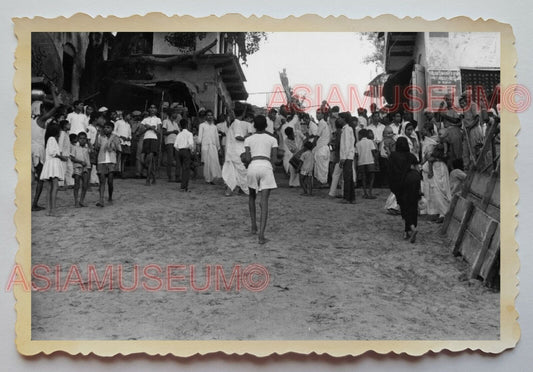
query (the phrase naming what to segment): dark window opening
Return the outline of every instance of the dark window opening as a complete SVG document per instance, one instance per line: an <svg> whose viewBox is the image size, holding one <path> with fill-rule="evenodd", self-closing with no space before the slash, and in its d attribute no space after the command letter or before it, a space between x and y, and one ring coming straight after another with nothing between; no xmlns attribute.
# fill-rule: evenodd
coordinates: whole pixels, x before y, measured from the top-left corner
<svg viewBox="0 0 533 372"><path fill-rule="evenodd" d="M491 103L495 104L499 103L498 97L493 97L494 94L499 92L495 89L500 83L500 70L485 70L461 69L461 87L463 91L468 89L472 91L474 101L478 103L484 100L489 101L485 103Z"/></svg>

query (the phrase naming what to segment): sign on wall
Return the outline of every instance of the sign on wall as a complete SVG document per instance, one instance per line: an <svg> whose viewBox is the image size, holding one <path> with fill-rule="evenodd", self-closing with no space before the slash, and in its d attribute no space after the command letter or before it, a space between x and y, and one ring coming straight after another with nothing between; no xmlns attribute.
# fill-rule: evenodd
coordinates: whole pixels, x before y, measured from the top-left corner
<svg viewBox="0 0 533 372"><path fill-rule="evenodd" d="M443 96L448 93L452 94L454 97L458 97L461 93L461 74L460 70L438 69L434 70L428 70L427 88L428 100L428 105L430 101L432 108L438 108Z"/></svg>

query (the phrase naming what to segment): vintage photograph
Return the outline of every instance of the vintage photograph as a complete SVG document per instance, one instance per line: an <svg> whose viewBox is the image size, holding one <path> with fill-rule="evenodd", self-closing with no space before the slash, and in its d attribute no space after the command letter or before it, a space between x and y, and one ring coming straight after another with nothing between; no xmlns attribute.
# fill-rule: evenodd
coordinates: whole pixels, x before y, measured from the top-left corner
<svg viewBox="0 0 533 372"><path fill-rule="evenodd" d="M500 32L382 32L31 32L31 263L32 267L31 340L497 340L500 336Z"/></svg>

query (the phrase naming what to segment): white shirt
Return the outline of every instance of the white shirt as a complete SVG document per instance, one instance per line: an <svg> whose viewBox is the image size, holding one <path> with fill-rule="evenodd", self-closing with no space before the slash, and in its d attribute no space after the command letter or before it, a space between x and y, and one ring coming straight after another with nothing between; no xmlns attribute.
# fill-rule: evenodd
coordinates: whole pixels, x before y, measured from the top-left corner
<svg viewBox="0 0 533 372"><path fill-rule="evenodd" d="M69 136L65 131L61 130L60 133L59 138L59 142L58 142L61 153L61 155L69 157L70 153L70 143Z"/></svg>
<svg viewBox="0 0 533 372"><path fill-rule="evenodd" d="M256 132L256 130L253 123L246 121L243 122L246 123L247 129L248 134L252 134Z"/></svg>
<svg viewBox="0 0 533 372"><path fill-rule="evenodd" d="M316 136L318 132L318 126L314 121L310 121L309 124L309 134L313 136Z"/></svg>
<svg viewBox="0 0 533 372"><path fill-rule="evenodd" d="M149 125L153 129L148 129L144 134L144 139L158 139L156 131L157 130L157 126L162 124L161 120L159 117L155 116L150 116L142 120L141 124L145 125Z"/></svg>
<svg viewBox="0 0 533 372"><path fill-rule="evenodd" d="M44 164L45 158L45 134L46 130L40 127L37 123L37 118L31 118L31 148L32 158L34 161L33 165L37 165L39 162Z"/></svg>
<svg viewBox="0 0 533 372"><path fill-rule="evenodd" d="M345 124L342 129L340 148L340 160L353 160L355 153L355 138L354 133L351 127L347 124Z"/></svg>
<svg viewBox="0 0 533 372"><path fill-rule="evenodd" d="M248 132L248 128L247 123L236 119L231 124L227 132L226 160L227 161L240 161L240 156L244 151L244 140L237 141L237 137L242 137L242 140L247 136Z"/></svg>
<svg viewBox="0 0 533 372"><path fill-rule="evenodd" d="M179 129L178 123L173 121L169 119L165 119L163 122L162 127L168 132L172 132ZM177 134L173 133L171 134L166 135L165 140L165 144L174 144L176 139Z"/></svg>
<svg viewBox="0 0 533 372"><path fill-rule="evenodd" d="M95 126L91 124L91 125L88 126L87 130L88 134L87 136L89 141L91 145L94 145L96 138L97 134L97 130Z"/></svg>
<svg viewBox="0 0 533 372"><path fill-rule="evenodd" d="M380 143L383 139L383 132L385 128L385 125L381 123L379 123L376 125L372 123L368 124L366 129L371 129L374 135L374 139L376 143Z"/></svg>
<svg viewBox="0 0 533 372"><path fill-rule="evenodd" d="M218 150L220 147L218 132L218 130L215 124L211 124L207 122L204 122L199 125L198 138L197 140L199 144L201 144L203 148L207 148L208 146L215 145Z"/></svg>
<svg viewBox="0 0 533 372"><path fill-rule="evenodd" d="M358 116L358 124L363 128L365 128L366 127L368 123L366 118L363 116Z"/></svg>
<svg viewBox="0 0 533 372"><path fill-rule="evenodd" d="M226 121L222 121L224 122L217 123L216 125L218 132L227 135L228 131L228 125ZM225 136L224 135L221 139L221 145L224 146L226 145L227 141L227 137Z"/></svg>
<svg viewBox="0 0 533 372"><path fill-rule="evenodd" d="M31 141L32 145L36 144L43 147L43 150L45 147L45 132L46 132L45 128L40 127L37 122L38 118L32 118L31 121Z"/></svg>
<svg viewBox="0 0 533 372"><path fill-rule="evenodd" d="M257 134L257 133L246 138L244 142L244 146L250 148L251 156L254 157L258 156L262 156L270 158L272 148L277 148L278 144L277 140L272 136L268 134L264 133Z"/></svg>
<svg viewBox="0 0 533 372"><path fill-rule="evenodd" d="M398 136L400 133L401 128L401 124L397 124L393 122L389 125L392 130L394 135L393 138L396 140Z"/></svg>
<svg viewBox="0 0 533 372"><path fill-rule="evenodd" d="M71 112L67 116L66 120L70 123L71 127L69 133L70 134L77 134L81 132L86 132L87 130L88 123L88 119L86 115L82 113Z"/></svg>
<svg viewBox="0 0 533 372"><path fill-rule="evenodd" d="M188 149L186 148L193 150L194 148L194 141L192 133L186 129L184 129L178 134L177 134L175 139L174 146L177 149Z"/></svg>
<svg viewBox="0 0 533 372"><path fill-rule="evenodd" d="M274 133L274 121L273 121L268 117L266 118L267 124L266 131L272 134Z"/></svg>
<svg viewBox="0 0 533 372"><path fill-rule="evenodd" d="M358 155L357 165L366 165L374 163L374 158L372 152L376 147L373 141L367 138L363 138L355 144L355 151Z"/></svg>
<svg viewBox="0 0 533 372"><path fill-rule="evenodd" d="M131 126L123 120L121 118L120 120L115 121L113 134L117 135L119 137L124 137L128 139L126 140L120 139L121 146L122 145L131 146Z"/></svg>
<svg viewBox="0 0 533 372"><path fill-rule="evenodd" d="M321 119L318 124L317 134L319 137L317 141L316 146L318 148L320 148L324 146L328 146L331 139L331 133L330 128L327 122L323 119Z"/></svg>

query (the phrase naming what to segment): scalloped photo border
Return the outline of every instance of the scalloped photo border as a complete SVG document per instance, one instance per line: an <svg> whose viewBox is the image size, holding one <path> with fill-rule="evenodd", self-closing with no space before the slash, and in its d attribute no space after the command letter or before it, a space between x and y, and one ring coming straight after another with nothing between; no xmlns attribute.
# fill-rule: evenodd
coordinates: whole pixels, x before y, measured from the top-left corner
<svg viewBox="0 0 533 372"><path fill-rule="evenodd" d="M343 16L322 18L316 15L292 16L282 19L234 14L197 18L190 16L168 16L161 13L150 13L144 16L136 15L127 18L92 16L80 13L68 18L47 19L42 17L13 19L15 34L18 40L14 64L15 70L14 85L18 110L16 120L14 152L18 176L15 221L19 246L15 260L27 277L31 277L31 174L30 170L31 88L31 32L132 31L278 31L323 32L404 31L421 32L449 30L455 32L499 32L501 36L501 89L516 83L514 67L517 61L512 27L494 20L472 19L464 17L428 21L419 17L401 19L391 15L354 20ZM501 126L501 249L500 340L433 340L415 341L401 340L343 341L307 340L245 341L105 341L80 340L64 341L31 340L31 292L15 285L14 292L16 300L16 347L22 355L49 354L60 351L74 355L78 354L87 355L92 353L103 357L141 353L152 355L172 355L182 357L219 352L227 354L251 354L258 357L288 353L311 354L327 354L334 357L355 356L371 351L381 354L393 353L420 356L428 352L474 350L490 353L499 353L516 345L521 335L514 301L518 293L517 273L519 269L518 247L514 234L518 224L516 204L520 198L514 161L517 155L517 134L520 127L517 114L504 110L501 114L505 126Z"/></svg>

